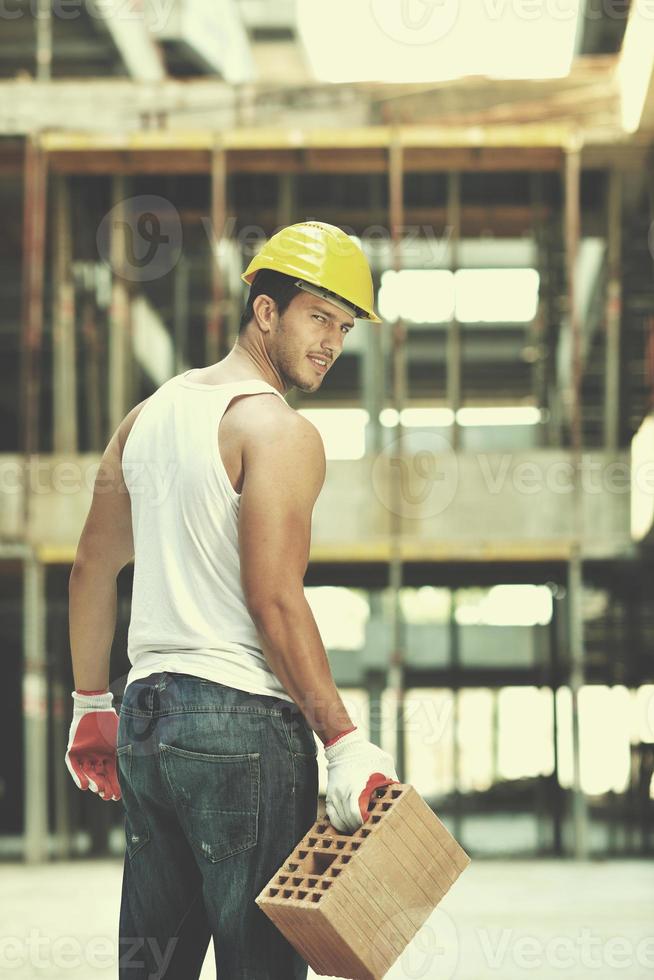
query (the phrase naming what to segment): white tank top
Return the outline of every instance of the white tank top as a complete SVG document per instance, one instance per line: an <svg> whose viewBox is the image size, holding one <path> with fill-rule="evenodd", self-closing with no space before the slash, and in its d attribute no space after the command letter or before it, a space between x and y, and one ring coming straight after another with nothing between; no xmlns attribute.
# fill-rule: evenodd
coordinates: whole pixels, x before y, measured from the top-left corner
<svg viewBox="0 0 654 980"><path fill-rule="evenodd" d="M246 393L274 392L286 403L280 392L264 381L254 379L211 386L190 381L186 372L167 381L150 397L138 415L124 445L122 461L124 479L130 494L135 556L131 616L128 634L128 655L131 665L126 685L155 671L187 673L245 691L292 700L268 665L262 651L259 635L247 608L241 585L238 540L238 515L240 496L231 485L218 450L218 425L233 397ZM268 400L261 400L261 411L266 411Z"/></svg>

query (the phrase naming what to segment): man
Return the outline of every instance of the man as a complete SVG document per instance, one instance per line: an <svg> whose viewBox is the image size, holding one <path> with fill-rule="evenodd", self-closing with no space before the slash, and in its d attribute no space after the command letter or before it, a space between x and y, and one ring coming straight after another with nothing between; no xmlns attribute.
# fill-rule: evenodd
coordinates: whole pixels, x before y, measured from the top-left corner
<svg viewBox="0 0 654 980"><path fill-rule="evenodd" d="M256 905L255 897L317 818L316 731L324 746L328 772L326 811L337 831L350 832L362 824L372 789L398 779L391 757L363 738L341 701L303 586L309 553L312 510L325 478L325 453L319 432L282 397L292 386L313 393L332 368L357 317L376 321L370 270L362 250L340 229L316 221L283 228L267 242L243 275L250 291L238 338L222 362L173 377L127 415L107 447L70 578L70 634L76 691L66 763L78 787L124 803L126 844L120 917L120 977L192 980L199 975L210 937L214 939L217 975L226 980L301 980L308 967ZM134 557L134 579L128 647L131 666L118 718L108 688L109 654L115 627L116 575Z"/></svg>

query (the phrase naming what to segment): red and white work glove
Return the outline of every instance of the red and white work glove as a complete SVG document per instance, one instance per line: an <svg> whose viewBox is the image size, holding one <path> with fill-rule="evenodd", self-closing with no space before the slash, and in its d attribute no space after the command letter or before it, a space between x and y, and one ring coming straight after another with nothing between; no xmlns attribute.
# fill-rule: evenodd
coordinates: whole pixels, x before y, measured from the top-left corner
<svg viewBox="0 0 654 980"><path fill-rule="evenodd" d="M122 799L116 769L116 748L119 717L112 705L113 697L112 691L100 692L73 691L74 708L65 762L78 788L85 790L90 789L106 801Z"/></svg>
<svg viewBox="0 0 654 980"><path fill-rule="evenodd" d="M328 780L326 794L326 813L333 827L340 832L353 832L369 818L367 807L372 793L376 789L399 781L392 757L386 752L364 738L360 730L355 727L324 743L324 750L327 763Z"/></svg>

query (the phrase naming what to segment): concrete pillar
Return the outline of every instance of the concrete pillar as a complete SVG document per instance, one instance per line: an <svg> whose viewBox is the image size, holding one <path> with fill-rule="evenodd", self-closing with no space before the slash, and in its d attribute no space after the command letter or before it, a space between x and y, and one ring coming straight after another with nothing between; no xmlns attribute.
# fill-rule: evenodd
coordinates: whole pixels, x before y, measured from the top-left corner
<svg viewBox="0 0 654 980"><path fill-rule="evenodd" d="M453 701L452 718L452 757L454 810L452 834L459 840L461 839L461 826L462 818L460 800L460 755L459 732L459 698L458 677L460 673L460 658L459 629L456 617L456 604L457 590L453 588L450 592L449 639L450 669L455 679L452 684L452 697Z"/></svg>
<svg viewBox="0 0 654 980"><path fill-rule="evenodd" d="M578 860L588 858L588 815L587 802L581 785L580 746L579 692L584 683L584 648L582 602L583 585L581 556L576 548L570 559L568 567L569 641L570 663L570 683L572 706L572 757L573 767L572 790L572 822L574 857Z"/></svg>
<svg viewBox="0 0 654 980"><path fill-rule="evenodd" d="M45 645L46 597L44 565L31 553L23 561L23 633L24 665L22 685L22 697L24 744L24 856L27 863L38 863L48 859L48 807L47 802L48 780L47 762L48 754L46 661Z"/></svg>

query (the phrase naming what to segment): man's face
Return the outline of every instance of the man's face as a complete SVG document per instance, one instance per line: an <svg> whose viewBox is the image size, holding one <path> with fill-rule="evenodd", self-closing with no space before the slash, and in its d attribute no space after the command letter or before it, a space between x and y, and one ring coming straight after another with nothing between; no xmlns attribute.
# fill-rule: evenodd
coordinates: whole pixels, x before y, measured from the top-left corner
<svg viewBox="0 0 654 980"><path fill-rule="evenodd" d="M281 317L275 336L276 347L275 356L276 365L287 385L311 393L319 388L325 375L341 352L346 334L355 326L351 316L334 304L305 292L300 292L291 302Z"/></svg>

